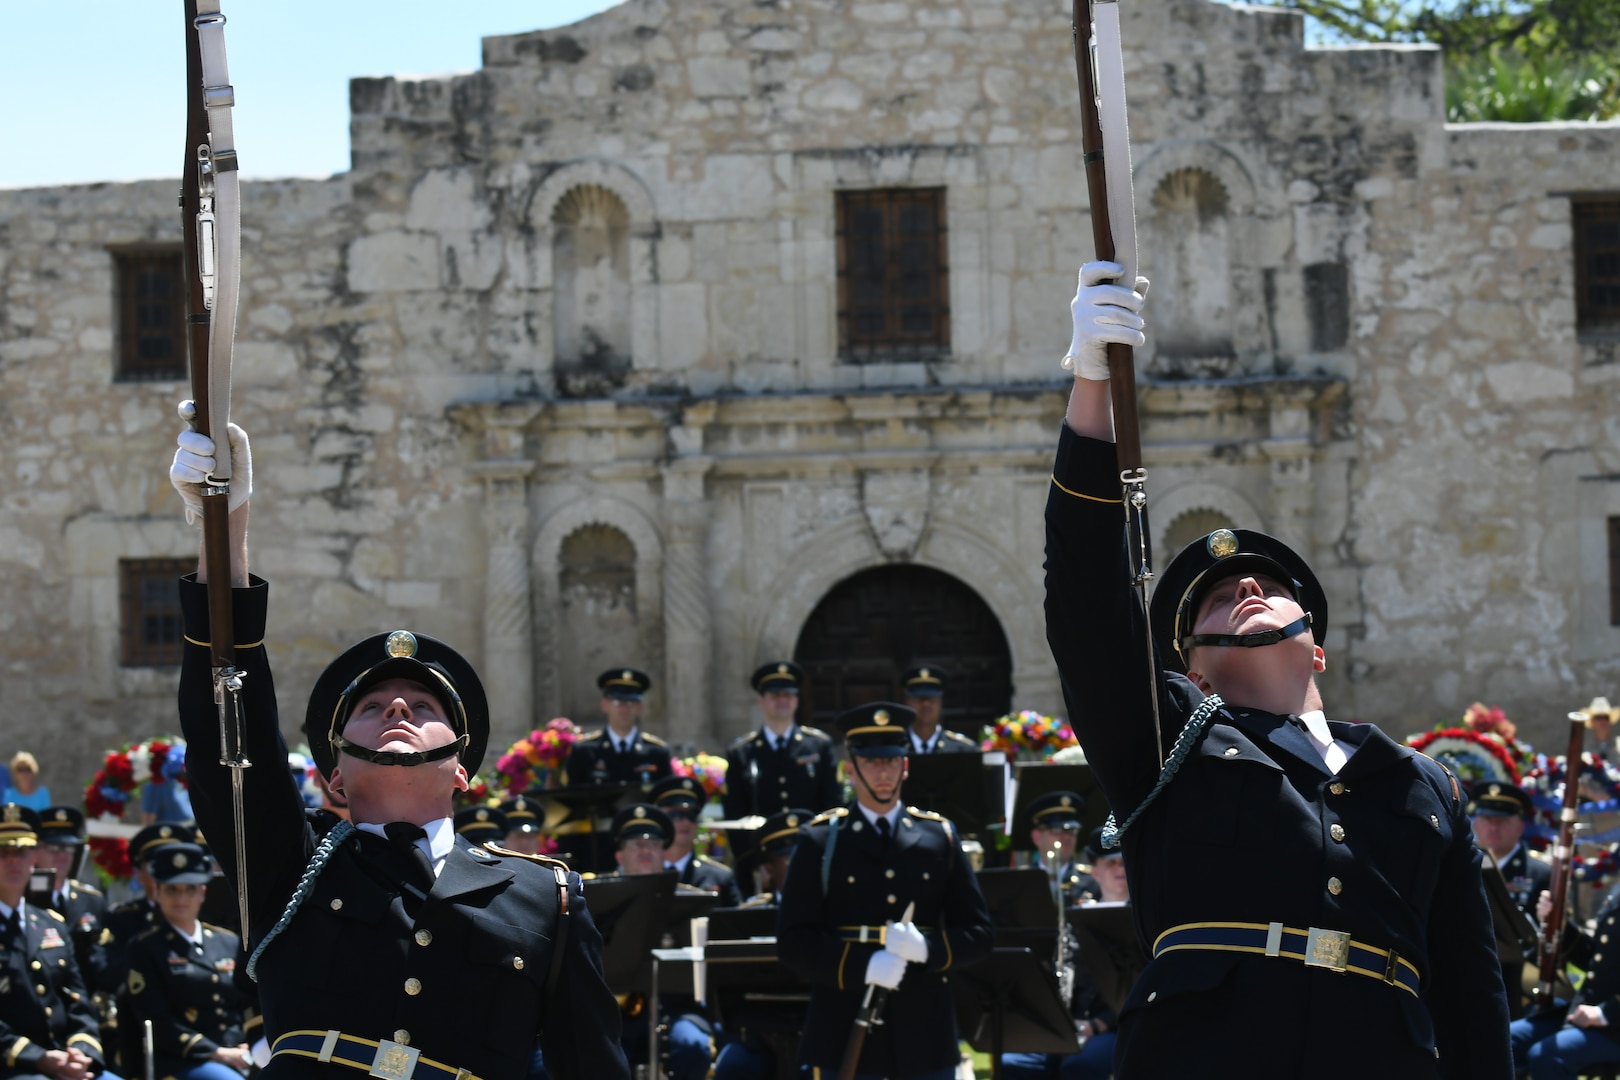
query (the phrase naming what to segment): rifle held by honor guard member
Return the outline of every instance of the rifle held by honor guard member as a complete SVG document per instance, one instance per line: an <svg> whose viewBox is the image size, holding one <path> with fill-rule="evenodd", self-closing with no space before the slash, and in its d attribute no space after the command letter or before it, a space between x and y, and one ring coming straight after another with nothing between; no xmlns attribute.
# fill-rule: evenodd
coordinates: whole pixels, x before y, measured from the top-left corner
<svg viewBox="0 0 1620 1080"><path fill-rule="evenodd" d="M855 1077L864 1045L871 1028L882 1023L881 1015L889 994L888 990L873 984L867 984L864 997L848 1039L839 1071L838 1080L851 1080ZM899 922L911 923L915 910L915 903L909 903Z"/></svg>
<svg viewBox="0 0 1620 1080"><path fill-rule="evenodd" d="M1552 849L1550 889L1551 909L1540 931L1537 983L1531 995L1533 1006L1539 1011L1554 1009L1560 978L1560 956L1572 875L1574 834L1579 802L1579 781L1583 765L1582 752L1585 736L1585 714L1573 712L1569 714L1570 726L1558 836Z"/></svg>
<svg viewBox="0 0 1620 1080"><path fill-rule="evenodd" d="M240 269L240 185L232 122L234 89L229 82L219 0L186 0L187 110L185 161L180 199L188 273L188 339L193 406L186 418L196 432L214 439L216 465L203 486L202 517L206 565L214 569L208 580L209 646L221 738L221 764L231 768L237 897L244 941L250 936L246 857L240 839L244 835L245 801L242 770L252 766L243 749L242 672L236 665L232 597L234 576L229 529L229 509L249 494L250 479L243 477L237 499L233 499L229 427L231 358L236 326Z"/></svg>

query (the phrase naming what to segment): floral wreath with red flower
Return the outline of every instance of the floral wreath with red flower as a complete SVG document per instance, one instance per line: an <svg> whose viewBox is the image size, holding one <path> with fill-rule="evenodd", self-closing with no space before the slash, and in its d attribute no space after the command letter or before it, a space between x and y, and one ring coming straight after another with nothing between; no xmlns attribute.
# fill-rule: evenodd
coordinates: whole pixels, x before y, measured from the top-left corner
<svg viewBox="0 0 1620 1080"><path fill-rule="evenodd" d="M115 822L121 820L130 798L146 784L178 784L182 789L188 786L185 770L186 744L182 738L162 736L144 742L128 744L121 749L108 752L103 764L86 787L84 798L87 819ZM105 880L127 880L134 872L128 853L128 841L121 837L93 836L88 839L94 865Z"/></svg>

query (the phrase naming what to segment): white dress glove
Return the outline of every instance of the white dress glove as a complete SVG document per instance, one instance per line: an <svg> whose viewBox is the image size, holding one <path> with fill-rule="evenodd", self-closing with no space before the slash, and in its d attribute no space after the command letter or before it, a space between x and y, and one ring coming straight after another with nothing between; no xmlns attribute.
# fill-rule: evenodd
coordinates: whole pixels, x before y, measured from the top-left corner
<svg viewBox="0 0 1620 1080"><path fill-rule="evenodd" d="M897 989L903 979L907 962L890 952L880 950L873 954L868 963L865 976L865 982L891 990Z"/></svg>
<svg viewBox="0 0 1620 1080"><path fill-rule="evenodd" d="M923 933L911 922L900 923L892 922L886 926L885 941L885 950L907 962L926 963L928 955L928 947Z"/></svg>
<svg viewBox="0 0 1620 1080"><path fill-rule="evenodd" d="M267 1041L261 1038L251 1045L250 1055L255 1065L262 1069L268 1065L271 1058L270 1048Z"/></svg>
<svg viewBox="0 0 1620 1080"><path fill-rule="evenodd" d="M1137 276L1134 291L1115 283L1125 270L1120 264L1109 262L1091 262L1080 267L1077 292L1071 304L1074 337L1061 366L1079 378L1100 381L1110 378L1106 355L1106 344L1113 343L1139 347L1145 344L1144 321L1140 314L1148 289L1148 279Z"/></svg>
<svg viewBox="0 0 1620 1080"><path fill-rule="evenodd" d="M187 524L194 524L202 518L204 481L216 465L214 441L188 427L178 435L178 445L169 474L171 482L184 500ZM231 423L226 426L231 455L232 475L228 500L228 511L234 511L249 500L252 494L252 463L248 436L237 424ZM178 409L180 418L189 425L196 415L194 402L187 400L180 403Z"/></svg>

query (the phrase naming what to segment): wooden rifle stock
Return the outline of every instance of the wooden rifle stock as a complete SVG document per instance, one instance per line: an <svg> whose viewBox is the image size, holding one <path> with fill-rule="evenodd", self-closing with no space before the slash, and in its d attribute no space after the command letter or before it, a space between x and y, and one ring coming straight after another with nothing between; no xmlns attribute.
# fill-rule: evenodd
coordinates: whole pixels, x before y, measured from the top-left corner
<svg viewBox="0 0 1620 1080"><path fill-rule="evenodd" d="M1557 839L1553 848L1550 890L1551 910L1540 932L1537 986L1531 996L1538 1010L1552 1007L1559 975L1561 947L1573 867L1573 844L1585 732L1583 719L1572 718L1566 760L1564 788Z"/></svg>
<svg viewBox="0 0 1620 1080"><path fill-rule="evenodd" d="M854 1080L867 1036L872 1027L883 1022L880 1018L890 992L885 988L869 983L846 1044L838 1075L838 1080ZM914 914L915 902L908 904L899 922L910 923Z"/></svg>

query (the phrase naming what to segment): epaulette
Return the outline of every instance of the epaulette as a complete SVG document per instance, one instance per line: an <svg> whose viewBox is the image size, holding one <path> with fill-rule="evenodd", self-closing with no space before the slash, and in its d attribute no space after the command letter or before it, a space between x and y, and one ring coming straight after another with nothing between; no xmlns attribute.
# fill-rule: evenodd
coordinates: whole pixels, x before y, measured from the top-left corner
<svg viewBox="0 0 1620 1080"><path fill-rule="evenodd" d="M948 819L936 812L924 810L915 806L906 806L907 812L916 817L948 824Z"/></svg>
<svg viewBox="0 0 1620 1080"><path fill-rule="evenodd" d="M235 932L226 927L216 924L209 923L199 920L199 925L206 931L211 931L219 934L231 936L237 936Z"/></svg>
<svg viewBox="0 0 1620 1080"><path fill-rule="evenodd" d="M93 886L75 881L71 884L75 892L93 896L99 896L103 895L100 890Z"/></svg>
<svg viewBox="0 0 1620 1080"><path fill-rule="evenodd" d="M598 738L604 733L599 728L587 731L582 731L576 738L576 743L593 740Z"/></svg>
<svg viewBox="0 0 1620 1080"><path fill-rule="evenodd" d="M843 806L839 806L827 810L817 815L807 824L812 826L826 823L849 815L849 809Z"/></svg>
<svg viewBox="0 0 1620 1080"><path fill-rule="evenodd" d="M775 901L775 897L773 893L769 892L764 892L751 897L743 901L739 907L744 908L751 908L774 905Z"/></svg>
<svg viewBox="0 0 1620 1080"><path fill-rule="evenodd" d="M734 748L740 748L752 742L758 733L756 729L738 737L731 742L730 746Z"/></svg>
<svg viewBox="0 0 1620 1080"><path fill-rule="evenodd" d="M582 881L598 880L598 874L595 872L583 872L580 876Z"/></svg>
<svg viewBox="0 0 1620 1080"><path fill-rule="evenodd" d="M824 731L818 728L806 725L801 725L800 730L802 733L818 737L826 740L831 741L831 737Z"/></svg>
<svg viewBox="0 0 1620 1080"><path fill-rule="evenodd" d="M688 895L712 895L710 891L701 887L687 883L677 881L676 890L677 895L685 894Z"/></svg>
<svg viewBox="0 0 1620 1080"><path fill-rule="evenodd" d="M696 855L695 858L700 862L707 865L722 869L730 870L731 868L724 863L704 855Z"/></svg>
<svg viewBox="0 0 1620 1080"><path fill-rule="evenodd" d="M58 922L66 923L66 921L64 916L53 909L49 908L42 909L51 917Z"/></svg>
<svg viewBox="0 0 1620 1080"><path fill-rule="evenodd" d="M960 733L947 729L944 733L944 737L949 740L962 743L978 749L979 745L975 741Z"/></svg>
<svg viewBox="0 0 1620 1080"><path fill-rule="evenodd" d="M662 747L667 747L667 743L660 737L645 732L641 734L642 738L654 745Z"/></svg>
<svg viewBox="0 0 1620 1080"><path fill-rule="evenodd" d="M571 870L567 863L559 859L544 855L520 852L505 848L493 841L489 841L482 845L485 850L503 856L520 858L530 861L555 869L559 868L565 871Z"/></svg>

